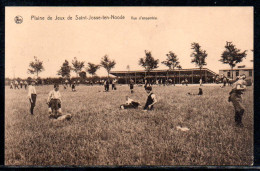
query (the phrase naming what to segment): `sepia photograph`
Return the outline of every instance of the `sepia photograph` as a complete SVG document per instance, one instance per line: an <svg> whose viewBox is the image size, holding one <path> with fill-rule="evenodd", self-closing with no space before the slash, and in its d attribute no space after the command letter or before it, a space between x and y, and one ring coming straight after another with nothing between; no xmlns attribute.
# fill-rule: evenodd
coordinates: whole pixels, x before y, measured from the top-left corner
<svg viewBox="0 0 260 171"><path fill-rule="evenodd" d="M253 166L254 160L254 7L35 7L6 6L5 11L5 146L5 166L12 166Z"/></svg>

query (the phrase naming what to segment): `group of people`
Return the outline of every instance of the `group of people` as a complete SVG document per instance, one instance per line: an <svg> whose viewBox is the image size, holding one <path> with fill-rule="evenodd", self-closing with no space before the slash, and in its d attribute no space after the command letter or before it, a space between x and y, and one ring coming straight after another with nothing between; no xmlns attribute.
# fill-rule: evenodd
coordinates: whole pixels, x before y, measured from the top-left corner
<svg viewBox="0 0 260 171"><path fill-rule="evenodd" d="M57 118L62 115L61 106L61 95L59 91L59 86L58 84L54 84L54 89L50 91L47 99L48 111L50 115L50 117L54 117ZM30 104L30 114L33 115L34 113L34 109L36 104L37 94L35 86L35 81L31 81L28 87L28 96Z"/></svg>
<svg viewBox="0 0 260 171"><path fill-rule="evenodd" d="M116 78L115 80L114 78L111 83L110 81L108 78L106 81L105 79L103 83L104 85L105 92L108 92L109 91L109 87L110 83L112 84L112 90L117 90L116 84L117 82Z"/></svg>
<svg viewBox="0 0 260 171"><path fill-rule="evenodd" d="M242 95L246 89L246 76L243 74L233 83L231 93L230 91L228 101L232 103L235 110L235 113L234 118L236 126L241 127L243 127L242 119L245 111L244 105L243 107L242 102ZM61 95L59 91L59 86L58 84L54 84L54 89L50 91L47 99L48 109L50 116L56 118L62 115L61 106ZM153 93L151 85L145 84L144 88L148 96L145 104L143 108L145 111L154 109L154 105L157 103L157 99L155 94ZM34 108L36 103L37 95L35 87L35 81L31 81L29 84L28 89L28 96L30 103L30 112L33 116L34 112ZM121 109L134 109L138 108L142 106L139 102L135 101L128 96L126 96L126 103L121 105L120 106ZM199 90L198 94L189 93L186 95L203 95L203 93L202 88L199 88ZM134 93L133 89L134 85L134 81L130 81L130 93ZM107 80L105 84L105 88L108 92L109 88L109 80ZM112 88L115 89L115 86L116 80L112 80ZM72 90L74 85L76 84L72 84Z"/></svg>
<svg viewBox="0 0 260 171"><path fill-rule="evenodd" d="M145 111L149 110L153 110L154 108L154 104L158 103L157 102L156 95L152 92L152 88L151 86L147 86L146 88L145 86L145 90L148 95L146 102L143 109ZM131 109L131 108L135 109L139 107L141 107L140 103L136 101L135 101L128 96L126 96L126 103L121 105L120 106L121 109Z"/></svg>
<svg viewBox="0 0 260 171"><path fill-rule="evenodd" d="M24 81L22 81L22 80L18 82L16 79L15 81L11 81L10 85L10 89L19 89L19 86L22 90L23 87L23 85L26 90L28 85L28 84L26 80Z"/></svg>

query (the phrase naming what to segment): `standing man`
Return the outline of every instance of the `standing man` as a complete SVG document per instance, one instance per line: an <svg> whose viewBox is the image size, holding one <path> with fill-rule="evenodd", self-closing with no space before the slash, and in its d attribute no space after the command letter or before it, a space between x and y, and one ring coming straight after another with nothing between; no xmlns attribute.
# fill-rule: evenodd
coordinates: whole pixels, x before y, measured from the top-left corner
<svg viewBox="0 0 260 171"><path fill-rule="evenodd" d="M158 102L157 101L155 94L152 92L152 87L149 86L145 89L148 95L146 103L144 107L144 110L153 110L153 105Z"/></svg>
<svg viewBox="0 0 260 171"><path fill-rule="evenodd" d="M16 88L19 89L18 85L18 81L16 79L15 82L15 90Z"/></svg>
<svg viewBox="0 0 260 171"><path fill-rule="evenodd" d="M105 88L107 92L109 91L109 87L110 81L108 78L105 83Z"/></svg>
<svg viewBox="0 0 260 171"><path fill-rule="evenodd" d="M112 90L116 90L116 85L115 87L116 81L116 79L113 79L112 82Z"/></svg>
<svg viewBox="0 0 260 171"><path fill-rule="evenodd" d="M23 81L21 79L20 83L20 87L22 90L23 85Z"/></svg>
<svg viewBox="0 0 260 171"><path fill-rule="evenodd" d="M13 81L11 81L10 85L10 89L13 89L14 85L13 86Z"/></svg>
<svg viewBox="0 0 260 171"><path fill-rule="evenodd" d="M186 86L188 86L188 79L186 77L185 82Z"/></svg>
<svg viewBox="0 0 260 171"><path fill-rule="evenodd" d="M25 79L24 84L25 89L27 89L27 85L28 85L27 81Z"/></svg>
<svg viewBox="0 0 260 171"><path fill-rule="evenodd" d="M35 82L33 79L30 84L29 82L28 91L28 95L30 103L30 112L32 116L34 114L33 111L36 104L36 98L37 96L35 86Z"/></svg>
<svg viewBox="0 0 260 171"><path fill-rule="evenodd" d="M232 102L233 105L235 110L235 120L236 126L241 127L243 127L242 119L245 109L242 104L242 98L241 96L246 89L246 83L245 79L246 77L244 74L240 76L238 80L234 83L232 87L232 91L228 94L230 94L228 101L231 102Z"/></svg>
<svg viewBox="0 0 260 171"><path fill-rule="evenodd" d="M227 83L227 79L224 75L223 80L223 87L225 87Z"/></svg>

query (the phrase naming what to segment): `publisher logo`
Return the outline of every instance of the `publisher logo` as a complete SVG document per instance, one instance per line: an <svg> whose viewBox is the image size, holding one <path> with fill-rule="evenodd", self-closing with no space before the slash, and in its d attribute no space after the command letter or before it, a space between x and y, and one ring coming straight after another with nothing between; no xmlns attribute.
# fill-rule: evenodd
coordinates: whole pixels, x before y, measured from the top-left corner
<svg viewBox="0 0 260 171"><path fill-rule="evenodd" d="M23 18L22 17L18 15L18 16L15 17L14 20L16 24L21 24L23 22Z"/></svg>

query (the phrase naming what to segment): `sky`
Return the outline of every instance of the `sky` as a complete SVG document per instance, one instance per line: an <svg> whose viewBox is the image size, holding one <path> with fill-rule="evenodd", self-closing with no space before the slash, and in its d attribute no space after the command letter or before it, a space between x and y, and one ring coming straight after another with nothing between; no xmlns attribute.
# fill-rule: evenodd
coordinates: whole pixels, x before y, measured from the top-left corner
<svg viewBox="0 0 260 171"><path fill-rule="evenodd" d="M74 57L81 61L89 62L99 64L103 56L107 54L109 58L116 61L116 66L111 71L126 71L129 64L131 70L140 70L144 69L138 63L139 58L145 57L145 50L151 51L154 58L159 59L160 62L158 70L168 68L160 63L167 58L166 55L169 51L173 51L178 57L182 68L196 68L195 64L191 63L191 43L196 42L200 44L202 49L208 53L206 68L218 73L220 69L229 68L228 64L222 64L219 60L224 49L226 41L232 41L240 50L247 50L247 57L240 65L252 66L253 54L253 38L254 34L253 27L253 7L6 7L5 22L5 76L11 78L17 77L24 78L31 76L27 71L31 60L33 62L34 56L43 61L44 71L38 75L43 78L48 77L58 77L57 72L64 61L67 60L71 63ZM114 19L76 20L76 15L85 17L96 16L120 16L125 19ZM23 18L22 24L16 24L14 18L18 15ZM102 68L96 74L100 76L107 75L106 70ZM139 17L149 17L158 18L155 20L143 20ZM55 20L56 16L62 17L66 20ZM53 20L47 20L48 16L52 16ZM36 20L40 17L44 17L44 20ZM138 18L136 20L130 19L134 17ZM69 15L73 20L68 20ZM74 72L71 76L75 76Z"/></svg>

